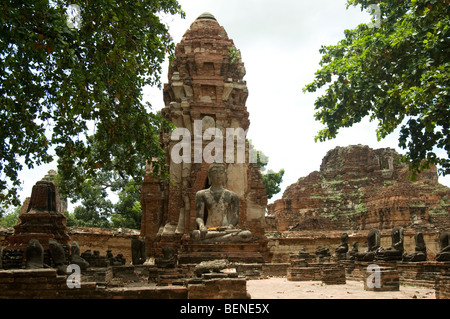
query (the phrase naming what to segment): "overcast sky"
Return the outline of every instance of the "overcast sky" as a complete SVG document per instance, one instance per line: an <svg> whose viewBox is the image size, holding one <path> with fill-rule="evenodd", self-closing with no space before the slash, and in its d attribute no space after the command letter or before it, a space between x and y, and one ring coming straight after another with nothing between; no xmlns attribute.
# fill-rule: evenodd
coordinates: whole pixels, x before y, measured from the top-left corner
<svg viewBox="0 0 450 319"><path fill-rule="evenodd" d="M303 93L301 88L314 80L314 74L318 69L321 56L319 52L321 45L330 45L335 44L344 37L344 29L354 29L358 24L370 22L370 13L354 7L346 8L346 0L178 0L186 14L186 19L177 16L164 18L170 27L170 33L177 44L196 17L205 12L211 12L225 29L241 53L247 72L245 78L249 91L247 106L251 121L248 138L252 140L255 148L264 152L269 158L268 168L278 172L282 167L286 171L281 192L270 201L280 198L286 187L312 172L319 170L322 159L328 151L335 147L362 144L376 149L390 147L402 153L398 146L398 133L392 134L379 143L376 138L376 123L364 122L347 129L341 130L336 139L323 143L314 143L314 136L321 129L322 125L314 120L314 102L318 94ZM21 195L22 200L31 195L31 187L51 168L57 169L50 164L30 172L25 170L20 177L26 179ZM150 89L145 91L144 99L152 102L154 112L164 107L162 92L157 89ZM167 83L167 62L163 67L162 83ZM450 177L441 178L440 183L450 186Z"/></svg>

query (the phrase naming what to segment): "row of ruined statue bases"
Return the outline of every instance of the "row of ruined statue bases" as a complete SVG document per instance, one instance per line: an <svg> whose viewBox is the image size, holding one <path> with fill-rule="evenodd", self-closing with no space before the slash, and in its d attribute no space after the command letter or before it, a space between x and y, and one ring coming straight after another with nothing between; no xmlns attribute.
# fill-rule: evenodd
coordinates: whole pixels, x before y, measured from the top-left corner
<svg viewBox="0 0 450 319"><path fill-rule="evenodd" d="M115 258L109 250L106 256L101 256L97 250L92 254L89 250L79 256L87 262L88 266L82 268L78 286L74 285L75 281L69 282L73 274L64 271L73 257L66 254L66 263L55 264L51 252L45 251L43 257L48 263L39 268L27 267L27 261L23 259L23 266L0 270L0 298L94 298L199 299L241 299L252 298L246 292L246 280L273 277L286 277L291 281L320 281L328 285L343 285L348 280L363 281L363 290L380 291L398 291L401 284L419 285L435 289L437 299L450 299L450 262L430 261L410 262L377 260L376 256L370 261L354 260L349 252L345 257L338 255L333 256L322 250L313 255L303 251L290 255L289 263L244 263L238 260L229 260L225 255L223 259L200 262L196 264L180 264L171 258L145 262L139 252L133 251L133 264L128 265L120 254ZM66 253L67 247L62 247Z"/></svg>

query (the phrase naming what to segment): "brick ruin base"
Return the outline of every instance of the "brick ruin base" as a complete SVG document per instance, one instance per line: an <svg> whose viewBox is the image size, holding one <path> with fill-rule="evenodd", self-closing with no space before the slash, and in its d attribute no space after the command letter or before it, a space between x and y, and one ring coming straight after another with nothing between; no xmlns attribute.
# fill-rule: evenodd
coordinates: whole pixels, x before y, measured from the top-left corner
<svg viewBox="0 0 450 319"><path fill-rule="evenodd" d="M266 240L265 242L256 243L234 244L233 243L227 244L202 244L188 243L181 246L178 253L178 260L180 264L189 263L198 263L205 261L219 259L226 259L232 262L259 263L265 263L264 255L260 252L266 250L264 246L268 245Z"/></svg>
<svg viewBox="0 0 450 319"><path fill-rule="evenodd" d="M81 274L81 288L69 289L66 283L67 276L58 276L55 269L28 270L24 269L10 270L0 270L0 299L167 299L251 299L247 292L246 280L273 277L286 277L292 281L319 281L328 285L343 285L349 280L366 283L368 276L367 269L371 262L339 261L338 262L310 263L303 267L294 267L290 264L233 264L236 273L207 273L198 278L194 274L195 264L184 265L170 269L158 268L154 265L145 265L135 266L131 265L100 268L90 268ZM393 291L401 289L401 285L412 285L423 286L435 289L437 299L450 299L450 263L439 262L399 263L380 263L381 271L381 288L372 291ZM365 283L364 289L371 290Z"/></svg>
<svg viewBox="0 0 450 319"><path fill-rule="evenodd" d="M180 287L167 287L163 288L155 287L143 287L139 289L111 288L106 288L95 282L81 282L81 288L75 288L71 289L66 285L67 276L58 276L55 269L21 270L10 270L0 271L0 298L5 299L109 299L185 299L187 296L187 289Z"/></svg>
<svg viewBox="0 0 450 319"><path fill-rule="evenodd" d="M363 279L364 285L364 290L369 291L400 291L400 284L399 273L396 269L392 268L380 268L378 271L378 278L371 272L365 272L364 281Z"/></svg>
<svg viewBox="0 0 450 319"><path fill-rule="evenodd" d="M147 277L152 282L155 266L138 266L136 270L131 265L106 268L92 269L83 274L80 288L69 288L67 284L67 276L58 276L55 269L43 269L31 270L27 269L5 270L0 270L0 299L136 299L249 299L245 277L229 278L223 274L205 274L202 278L192 279L183 285L164 283L159 285L149 284ZM128 281L128 285L123 285L124 281Z"/></svg>
<svg viewBox="0 0 450 319"><path fill-rule="evenodd" d="M302 250L314 255L316 250L321 247L329 248L331 254L334 254L334 249L340 245L340 237L343 232L339 231L304 231L300 232L292 232L270 233L267 246L271 255L271 262L280 263L290 263L290 254L295 254ZM428 260L434 260L435 255L440 251L439 242L439 232L435 231L423 231L425 241L427 246ZM359 251L367 251L367 238L368 230L361 230L349 232L349 248L355 242L359 242ZM404 246L405 252L410 253L415 251L414 231L410 229L404 229ZM391 231L382 230L381 233L381 247L391 247Z"/></svg>
<svg viewBox="0 0 450 319"><path fill-rule="evenodd" d="M330 285L337 285L346 284L346 272L345 268L341 265L337 263L332 262L314 263L307 262L307 259L297 259L293 258L290 265L287 270L287 279L290 281L321 281L325 284Z"/></svg>
<svg viewBox="0 0 450 319"><path fill-rule="evenodd" d="M38 270L6 270L0 271L0 285L9 285L0 287L9 288L0 290L0 298L67 298L71 296L90 299L101 298L162 298L188 298L188 288L185 284L185 280L192 277L196 263L186 263L175 269L164 270L155 266L136 266L130 265L131 257L131 239L134 234L103 233L77 230L71 233L72 238L77 240L80 244L82 252L86 249L100 249L102 256L107 249L112 249L116 253L121 253L127 257L127 265L102 268L90 268L82 274L82 289L61 291L56 294L57 284L65 283L64 278L49 276L51 269ZM294 265L299 269L293 269L293 265L289 261L293 252L299 252L303 248L312 253L319 246L335 247L340 243L337 234L331 238L319 237L285 238L271 239L268 244L275 257L271 263L237 263L233 265L236 269L239 276L248 279L257 279L271 277L285 277L294 280L307 280L322 281L328 284L338 284L327 281L324 274L340 265L345 269L345 280L353 280L363 282L367 272L367 267L372 263L352 261L336 261L332 259L328 262L319 262L311 253L306 266L300 263ZM417 285L431 288L436 290L436 298L450 299L450 263L431 261L412 263L396 262L392 263L376 262L381 267L395 268L398 272L400 285ZM22 289L26 280L33 281L34 288L27 292ZM0 242L5 242L12 231L4 231L0 236ZM432 244L433 234L429 234L427 242L432 252L436 249ZM351 240L359 240L363 243L365 234L351 236ZM386 236L382 236L382 245L388 244L390 239ZM210 283L202 283L205 292L211 287ZM407 244L406 249L411 252L412 247ZM238 293L246 296L246 291L242 290ZM152 282L154 287L148 287ZM135 286L130 289L129 285Z"/></svg>
<svg viewBox="0 0 450 319"><path fill-rule="evenodd" d="M224 279L220 278L216 279L213 278L208 280L203 280L201 283L188 285L188 299L250 299L251 297L247 293L246 282L246 278L238 278Z"/></svg>
<svg viewBox="0 0 450 319"><path fill-rule="evenodd" d="M436 281L436 299L450 299L450 275L445 275L447 276L440 276Z"/></svg>
<svg viewBox="0 0 450 319"><path fill-rule="evenodd" d="M400 284L409 285L415 285L433 288L437 285L437 280L442 276L446 276L450 275L450 262L435 262L435 261L411 263L397 262L369 262L347 261L340 261L339 263L345 267L347 279L361 281L365 279L369 265L376 264L382 268L393 268L398 271L399 275Z"/></svg>
<svg viewBox="0 0 450 319"><path fill-rule="evenodd" d="M346 268L346 280L352 280L363 281L366 287L367 276L371 274L367 272L369 265L375 264L381 267L381 277L382 283L387 283L387 286L381 286L386 290L382 290L373 289L373 291L392 291L392 289L397 289L395 285L407 285L428 287L436 290L436 299L450 299L450 280L450 262L437 262L433 261L412 263L396 262L376 262L339 261L339 264Z"/></svg>
<svg viewBox="0 0 450 319"><path fill-rule="evenodd" d="M435 261L411 263L397 262L385 262L373 261L375 262L344 261L326 262L322 263L310 262L305 259L294 258L291 255L291 263L277 264L286 266L286 276L289 281L321 281L325 284L330 285L345 284L347 280L364 282L364 290L379 291L398 291L401 285L424 286L436 290L436 299L450 299L450 262L435 262ZM380 267L380 280L381 287L367 287L367 279L374 272L368 272L368 267L373 264Z"/></svg>
<svg viewBox="0 0 450 319"><path fill-rule="evenodd" d="M335 268L323 269L321 273L321 279L324 284L329 285L345 285L346 283L346 279L345 268L341 267L337 267Z"/></svg>

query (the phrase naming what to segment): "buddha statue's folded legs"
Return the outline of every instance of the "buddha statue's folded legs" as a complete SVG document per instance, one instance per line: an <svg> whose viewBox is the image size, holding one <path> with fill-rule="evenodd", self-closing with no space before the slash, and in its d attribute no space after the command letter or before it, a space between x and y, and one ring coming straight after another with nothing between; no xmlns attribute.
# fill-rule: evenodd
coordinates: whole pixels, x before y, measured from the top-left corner
<svg viewBox="0 0 450 319"><path fill-rule="evenodd" d="M252 234L250 231L234 229L235 230L217 231L212 231L202 232L199 230L194 230L191 236L193 240L203 243L229 243L248 242L253 238Z"/></svg>

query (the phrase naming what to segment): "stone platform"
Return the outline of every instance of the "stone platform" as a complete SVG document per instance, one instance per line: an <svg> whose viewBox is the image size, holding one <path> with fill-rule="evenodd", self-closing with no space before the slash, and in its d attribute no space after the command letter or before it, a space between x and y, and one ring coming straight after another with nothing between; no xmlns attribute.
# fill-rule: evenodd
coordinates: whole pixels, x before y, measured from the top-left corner
<svg viewBox="0 0 450 319"><path fill-rule="evenodd" d="M188 243L181 246L178 253L178 260L179 264L193 264L213 260L225 259L233 263L239 262L240 263L265 263L263 255L261 252L261 244L257 243L244 243L222 244L206 244Z"/></svg>

